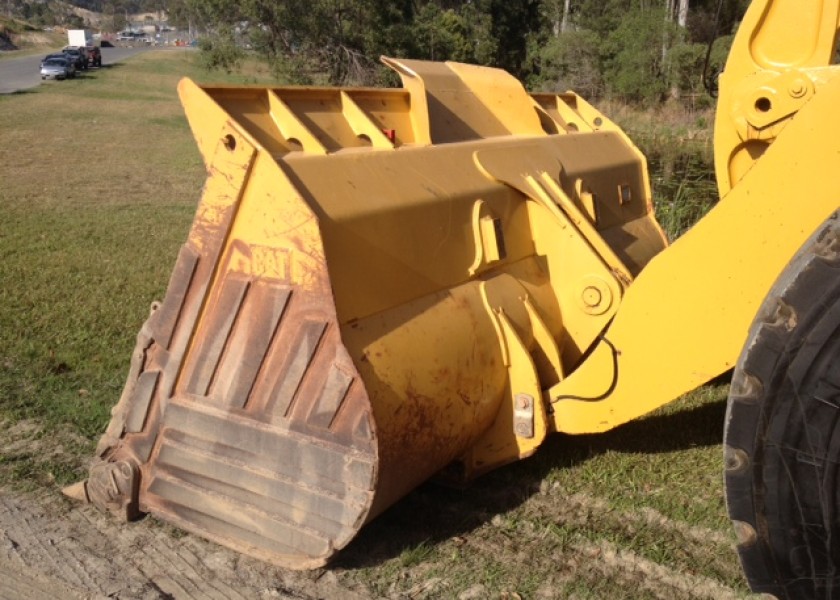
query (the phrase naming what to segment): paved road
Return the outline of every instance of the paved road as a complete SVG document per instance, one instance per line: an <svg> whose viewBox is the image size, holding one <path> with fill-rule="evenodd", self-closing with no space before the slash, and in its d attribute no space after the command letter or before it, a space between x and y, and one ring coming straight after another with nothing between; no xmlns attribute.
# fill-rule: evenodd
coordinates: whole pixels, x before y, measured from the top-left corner
<svg viewBox="0 0 840 600"><path fill-rule="evenodd" d="M0 61L0 94L9 93L34 87L41 83L39 72L40 62L48 52L41 54L8 59ZM124 60L140 52L147 51L147 47L128 48L114 47L101 48L103 68L106 68L110 64Z"/></svg>

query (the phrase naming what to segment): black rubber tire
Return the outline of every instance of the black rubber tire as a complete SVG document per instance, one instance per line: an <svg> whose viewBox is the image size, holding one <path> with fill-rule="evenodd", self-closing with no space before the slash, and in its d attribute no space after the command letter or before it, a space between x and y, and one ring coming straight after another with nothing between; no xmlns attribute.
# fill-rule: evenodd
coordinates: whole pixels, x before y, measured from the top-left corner
<svg viewBox="0 0 840 600"><path fill-rule="evenodd" d="M840 397L840 219L837 212L825 222L796 255L769 292L753 324L748 339L734 373L725 422L725 477L728 511L737 532L740 559L752 591L788 600L840 598Z"/></svg>

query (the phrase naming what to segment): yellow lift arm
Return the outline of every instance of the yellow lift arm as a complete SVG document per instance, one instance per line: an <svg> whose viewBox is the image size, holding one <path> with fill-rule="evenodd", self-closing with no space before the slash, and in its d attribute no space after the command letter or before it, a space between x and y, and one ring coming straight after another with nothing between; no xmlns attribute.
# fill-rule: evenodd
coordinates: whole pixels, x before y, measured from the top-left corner
<svg viewBox="0 0 840 600"><path fill-rule="evenodd" d="M840 144L834 115L840 96L838 69L832 67L840 3L833 1L810 2L763 0L753 2L738 32L721 79L715 129L715 157L721 200L709 214L665 251L652 260L627 291L600 344L570 377L547 390L546 397L553 409L553 429L570 434L603 431L653 410L732 368L746 340L749 327L770 287L805 241L838 207L838 187L830 174L840 172Z"/></svg>

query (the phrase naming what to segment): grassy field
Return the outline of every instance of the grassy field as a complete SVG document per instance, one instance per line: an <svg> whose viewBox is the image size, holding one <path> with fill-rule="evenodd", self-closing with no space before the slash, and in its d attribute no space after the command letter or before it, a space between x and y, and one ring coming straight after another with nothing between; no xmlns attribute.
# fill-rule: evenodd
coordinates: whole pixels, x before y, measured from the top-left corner
<svg viewBox="0 0 840 600"><path fill-rule="evenodd" d="M135 59L130 67L117 63L70 81L50 82L31 91L0 97L0 121L13 125L0 129L0 219L0 341L0 414L8 420L32 419L45 426L45 434L61 428L91 441L100 433L122 385L124 366L132 345L132 330L138 330L152 299L161 295L177 249L185 238L204 177L203 166L176 97L175 85L182 74L203 75L186 52L172 51ZM41 464L39 457L1 457L4 472L24 473L40 485L54 477L61 484L79 476L78 464Z"/></svg>
<svg viewBox="0 0 840 600"><path fill-rule="evenodd" d="M256 82L260 73L231 77L204 74L186 51L144 53L126 65L112 65L72 81L48 84L0 99L0 271L0 484L24 492L58 493L61 486L82 478L96 442L121 391L135 337L153 299L161 298L179 246L185 238L205 175L174 90L183 74L207 81ZM346 587L376 598L734 598L747 596L723 503L721 442L727 385L705 387L651 416L604 435L552 438L535 457L490 474L465 491L424 485L364 530L329 571ZM695 163L678 159L666 173L653 173L664 186L689 189L703 213L710 203L708 168L700 157ZM655 142L648 140L641 147L654 153ZM673 232L681 231L684 221L676 219Z"/></svg>

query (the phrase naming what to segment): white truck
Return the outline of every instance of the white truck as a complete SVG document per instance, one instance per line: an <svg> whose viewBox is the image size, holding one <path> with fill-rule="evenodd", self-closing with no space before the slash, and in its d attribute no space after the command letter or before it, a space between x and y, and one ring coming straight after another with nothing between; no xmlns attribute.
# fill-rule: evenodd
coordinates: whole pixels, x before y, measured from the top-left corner
<svg viewBox="0 0 840 600"><path fill-rule="evenodd" d="M80 29L67 29L68 39L68 45L82 47L93 46L94 42L92 34L88 30Z"/></svg>

